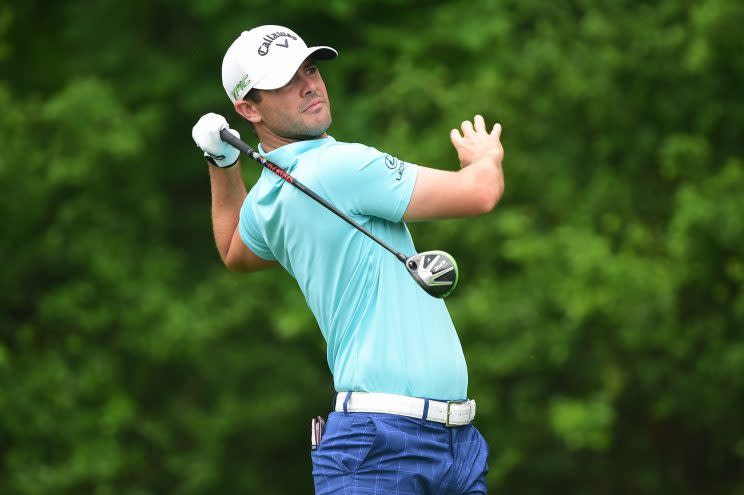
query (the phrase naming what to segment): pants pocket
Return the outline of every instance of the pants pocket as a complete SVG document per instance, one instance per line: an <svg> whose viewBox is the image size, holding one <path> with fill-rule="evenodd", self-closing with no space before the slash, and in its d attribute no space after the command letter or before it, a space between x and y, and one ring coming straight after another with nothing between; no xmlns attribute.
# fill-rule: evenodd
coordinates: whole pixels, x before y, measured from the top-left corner
<svg viewBox="0 0 744 495"><path fill-rule="evenodd" d="M331 413L326 424L326 430L318 448L312 452L313 476L333 476L334 474L351 473L355 472L368 456L375 442L377 430L374 420L369 415L362 413L345 414L341 413Z"/></svg>

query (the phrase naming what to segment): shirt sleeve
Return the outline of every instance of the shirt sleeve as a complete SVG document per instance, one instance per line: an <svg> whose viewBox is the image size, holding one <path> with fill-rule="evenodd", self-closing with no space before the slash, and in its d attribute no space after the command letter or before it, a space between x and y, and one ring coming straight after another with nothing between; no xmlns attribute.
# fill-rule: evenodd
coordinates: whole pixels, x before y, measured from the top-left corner
<svg viewBox="0 0 744 495"><path fill-rule="evenodd" d="M417 175L417 166L370 147L359 144L340 143L327 151L322 158L324 173L322 177L322 186L337 205L342 206L345 211L351 214L375 216L394 222L400 222L410 202Z"/></svg>
<svg viewBox="0 0 744 495"><path fill-rule="evenodd" d="M255 254L259 257L268 261L275 261L276 259L274 255L269 248L259 228L256 219L257 215L255 213L253 197L253 190L251 190L246 197L241 208L238 227L241 239L246 246Z"/></svg>

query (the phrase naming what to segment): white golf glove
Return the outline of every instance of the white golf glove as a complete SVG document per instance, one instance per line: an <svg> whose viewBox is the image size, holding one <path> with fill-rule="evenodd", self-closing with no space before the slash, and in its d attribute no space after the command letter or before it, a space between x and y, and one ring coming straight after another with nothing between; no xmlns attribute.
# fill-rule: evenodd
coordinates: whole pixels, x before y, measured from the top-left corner
<svg viewBox="0 0 744 495"><path fill-rule="evenodd" d="M209 113L202 116L194 126L192 130L192 137L196 144L203 152L210 162L221 168L225 168L233 166L237 161L240 155L240 151L231 145L223 141L220 136L220 130L226 129L240 139L240 135L236 130L230 129L229 125L223 116L213 113Z"/></svg>

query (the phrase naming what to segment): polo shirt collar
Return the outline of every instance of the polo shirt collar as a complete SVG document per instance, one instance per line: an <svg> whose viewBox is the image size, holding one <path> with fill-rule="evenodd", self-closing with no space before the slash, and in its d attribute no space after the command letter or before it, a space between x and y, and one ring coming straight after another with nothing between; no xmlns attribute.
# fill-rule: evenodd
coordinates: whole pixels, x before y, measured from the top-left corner
<svg viewBox="0 0 744 495"><path fill-rule="evenodd" d="M262 145L259 142L258 149L259 153L272 163L285 168L294 165L296 157L310 150L336 141L331 135L326 137L308 140L304 140L284 145L267 153L263 149Z"/></svg>

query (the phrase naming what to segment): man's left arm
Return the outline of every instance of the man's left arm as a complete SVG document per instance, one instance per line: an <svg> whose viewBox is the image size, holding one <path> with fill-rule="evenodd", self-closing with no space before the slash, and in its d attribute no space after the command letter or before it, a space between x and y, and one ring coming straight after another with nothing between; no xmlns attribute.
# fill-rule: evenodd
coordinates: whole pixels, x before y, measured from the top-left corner
<svg viewBox="0 0 744 495"><path fill-rule="evenodd" d="M239 158L240 154L238 150L222 140L219 133L222 129L227 129L238 137L237 131L231 130L223 117L212 112L201 117L192 130L192 136L197 146L201 148L210 163L209 170L212 201L212 220L215 243L221 258L226 267L233 271L255 271L276 266L275 262L266 260L258 256L249 249L242 240L239 233L239 223L241 207L247 195L240 168Z"/></svg>
<svg viewBox="0 0 744 495"><path fill-rule="evenodd" d="M226 267L231 271L248 272L261 270L277 266L276 262L266 260L258 256L249 249L241 238L238 227L241 207L247 194L240 170L239 162L227 169L210 166L210 177L212 197L212 219L215 242L221 258Z"/></svg>

